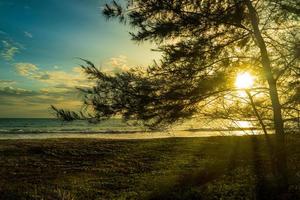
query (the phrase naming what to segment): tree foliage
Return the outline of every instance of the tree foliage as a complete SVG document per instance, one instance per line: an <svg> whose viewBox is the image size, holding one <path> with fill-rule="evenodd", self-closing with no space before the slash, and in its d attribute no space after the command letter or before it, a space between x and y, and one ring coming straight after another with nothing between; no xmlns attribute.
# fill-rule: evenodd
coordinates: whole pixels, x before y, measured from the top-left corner
<svg viewBox="0 0 300 200"><path fill-rule="evenodd" d="M126 120L138 120L150 128L163 127L193 116L201 116L234 120L241 119L247 119L258 123L257 114L254 113L248 98L240 94L234 86L234 80L238 72L249 71L256 77L256 84L251 90L251 94L260 117L267 126L273 127L271 100L268 81L270 77L276 82L283 115L287 125L293 125L298 119L300 97L300 69L299 65L300 57L300 10L299 3L294 0L160 0L129 0L125 6L114 1L104 6L103 13L108 20L117 18L122 23L132 26L136 32L130 33L134 41L141 42L148 41L156 43L158 51L162 52L162 57L160 61L154 63L146 69L133 68L132 70L112 75L105 73L98 69L90 62L85 60L86 64L83 68L89 77L95 81L95 87L80 89L84 95L83 101L87 108L86 112L76 113L55 108L58 117L65 120L86 119L97 122L115 116L121 116ZM266 47L271 66L270 74L266 74L262 61L259 43L254 33L249 6L248 2L253 5L259 29Z"/></svg>

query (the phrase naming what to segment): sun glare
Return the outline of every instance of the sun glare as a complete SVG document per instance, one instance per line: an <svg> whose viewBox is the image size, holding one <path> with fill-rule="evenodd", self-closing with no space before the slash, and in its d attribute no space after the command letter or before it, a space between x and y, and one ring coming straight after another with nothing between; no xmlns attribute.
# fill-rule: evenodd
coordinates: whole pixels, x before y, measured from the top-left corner
<svg viewBox="0 0 300 200"><path fill-rule="evenodd" d="M251 128L252 127L252 123L248 121L237 121L236 124L238 127L243 128Z"/></svg>
<svg viewBox="0 0 300 200"><path fill-rule="evenodd" d="M246 72L238 74L236 80L235 84L237 88L242 89L248 89L252 87L254 82L254 78L250 73Z"/></svg>

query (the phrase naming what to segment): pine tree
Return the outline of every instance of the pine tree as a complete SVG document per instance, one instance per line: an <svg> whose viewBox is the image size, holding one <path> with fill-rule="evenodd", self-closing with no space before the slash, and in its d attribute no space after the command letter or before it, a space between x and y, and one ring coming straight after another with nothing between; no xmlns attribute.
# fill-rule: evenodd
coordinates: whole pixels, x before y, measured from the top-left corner
<svg viewBox="0 0 300 200"><path fill-rule="evenodd" d="M145 70L135 68L127 72L111 75L103 73L87 60L87 66L82 66L87 74L97 83L94 87L80 90L85 94L84 103L90 110L89 114L66 111L55 108L58 117L66 120L81 119L87 119L91 121L101 121L117 115L123 116L125 120L138 120L150 128L167 126L181 120L195 116L232 119L254 119L262 127L271 127L275 129L276 143L274 156L277 169L278 181L282 189L287 187L287 174L285 140L285 127L298 120L300 88L299 80L300 74L299 62L300 58L300 25L299 21L300 13L299 3L294 0L147 0L129 1L125 6L114 1L103 9L104 16L108 19L118 18L120 22L134 27L135 32L130 33L133 41L140 42L148 41L153 42L158 46L157 50L162 53L162 58L159 62L155 62ZM249 89L247 98L236 95L237 91L233 83L238 71L249 71L257 77L257 86ZM230 107L230 113L225 108Z"/></svg>

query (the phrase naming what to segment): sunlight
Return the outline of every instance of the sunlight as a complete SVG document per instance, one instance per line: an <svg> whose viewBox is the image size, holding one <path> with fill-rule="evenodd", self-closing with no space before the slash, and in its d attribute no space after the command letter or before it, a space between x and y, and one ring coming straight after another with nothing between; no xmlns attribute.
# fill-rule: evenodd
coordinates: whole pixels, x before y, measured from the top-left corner
<svg viewBox="0 0 300 200"><path fill-rule="evenodd" d="M252 127L252 123L248 121L236 121L237 126L240 128L251 128Z"/></svg>
<svg viewBox="0 0 300 200"><path fill-rule="evenodd" d="M240 130L235 132L235 134L241 136L246 135L250 135L256 134L260 133L255 130L251 130L251 128L254 128L253 124L249 121L235 121L234 123L236 128L242 129Z"/></svg>
<svg viewBox="0 0 300 200"><path fill-rule="evenodd" d="M254 78L250 73L246 72L238 74L236 80L235 84L237 88L242 89L248 89L252 87L254 82Z"/></svg>

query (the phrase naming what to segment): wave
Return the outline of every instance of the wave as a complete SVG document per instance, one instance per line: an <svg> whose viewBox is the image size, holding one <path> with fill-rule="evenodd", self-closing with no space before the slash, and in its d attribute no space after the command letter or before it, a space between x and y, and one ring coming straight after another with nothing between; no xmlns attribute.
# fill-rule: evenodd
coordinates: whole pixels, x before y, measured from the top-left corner
<svg viewBox="0 0 300 200"><path fill-rule="evenodd" d="M83 133L81 134L88 133L93 133L98 134L96 133L103 134L114 134L127 133L131 133L148 132L154 132L156 131L142 130L86 130L70 129L52 130L36 130L12 129L10 130L0 129L0 134L30 134L53 133Z"/></svg>
<svg viewBox="0 0 300 200"><path fill-rule="evenodd" d="M89 134L117 134L136 133L155 132L169 132L166 130L154 130L136 129L132 130L128 129L105 129L99 130L89 129L81 130L83 129L69 128L64 128L62 129L0 129L0 134L41 134L45 133L46 134L53 133L57 134L59 133L63 134L68 133ZM196 128L192 129L188 128L190 129L175 129L170 131L175 131L196 132L209 132L240 131L254 131L261 130L258 128L231 128L227 129L215 128Z"/></svg>

